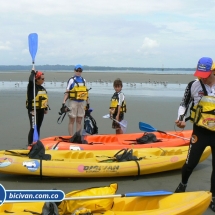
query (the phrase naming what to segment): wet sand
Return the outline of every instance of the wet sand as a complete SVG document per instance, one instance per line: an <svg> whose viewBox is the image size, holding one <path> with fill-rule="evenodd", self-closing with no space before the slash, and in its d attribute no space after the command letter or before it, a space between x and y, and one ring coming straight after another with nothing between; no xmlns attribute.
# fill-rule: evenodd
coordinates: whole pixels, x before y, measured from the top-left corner
<svg viewBox="0 0 215 215"><path fill-rule="evenodd" d="M125 73L117 72L119 73L107 72L91 72L87 71L82 73L82 75L86 80L87 82L91 82L99 80L100 81L109 81L113 82L116 78L120 78L124 82L122 83L131 82L141 83L144 82L154 82L154 81L158 82L179 83L186 84L190 81L194 79L194 75L174 74L156 74L134 73ZM9 71L4 73L0 73L0 81L27 81L28 79L28 74L30 74L30 72L28 73L27 71L23 72L24 71L19 71L11 73ZM74 75L74 72L62 72L64 71L59 72L45 71L44 73L47 81L67 81L70 77Z"/></svg>
<svg viewBox="0 0 215 215"><path fill-rule="evenodd" d="M174 191L179 183L181 178L181 170L175 170L166 172L140 176L136 181L136 177L104 178L90 178L86 179L78 178L49 178L45 177L42 181L39 177L10 175L6 174L0 174L1 184L7 189L50 189L57 188L62 190L66 193L72 190L81 189L97 186L105 186L117 182L119 187L117 193L134 192L156 190L165 190ZM140 132L138 125L140 121L145 122L160 130L168 131L169 130L174 130L174 122L177 115L177 111L181 98L157 97L149 98L151 97L132 97L126 96L127 101L128 111L125 116L128 123L127 133L136 132ZM25 92L12 90L14 91L0 91L0 108L1 112L0 117L1 127L0 132L1 140L0 149L20 149L26 147L29 124L25 102L26 96ZM41 138L56 135L68 135L67 127L68 119L66 116L62 124L57 124L58 112L61 106L63 94L57 93L50 93L50 105L51 109L45 117L41 131ZM94 109L92 114L96 120L99 128L99 133L115 133L111 126L111 120L102 118L103 115L107 114L110 100L109 96L92 95L91 100L91 105ZM211 155L208 159L198 165L191 176L188 184L187 191L210 190L211 162ZM214 214L209 208L205 214L209 215ZM191 129L192 125L188 122L186 129ZM2 73L0 79L2 81ZM67 73L64 77L68 77ZM172 75L168 80L171 80Z"/></svg>

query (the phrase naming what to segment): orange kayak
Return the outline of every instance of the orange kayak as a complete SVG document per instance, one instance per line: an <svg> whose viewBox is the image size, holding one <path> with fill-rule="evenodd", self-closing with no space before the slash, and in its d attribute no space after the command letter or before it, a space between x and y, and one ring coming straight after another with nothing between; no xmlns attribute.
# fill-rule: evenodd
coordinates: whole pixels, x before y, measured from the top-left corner
<svg viewBox="0 0 215 215"><path fill-rule="evenodd" d="M54 136L41 139L41 141L44 145L46 149L63 150L117 150L125 148L129 148L136 149L145 148L166 147L185 146L189 144L189 140L192 134L192 130L184 130L186 131L179 132L171 131L165 134L158 132L150 132L156 135L156 137L160 142L147 143L143 144L138 144L136 139L143 137L143 133L118 134L94 135L85 136L86 144L71 143L69 140L72 136Z"/></svg>

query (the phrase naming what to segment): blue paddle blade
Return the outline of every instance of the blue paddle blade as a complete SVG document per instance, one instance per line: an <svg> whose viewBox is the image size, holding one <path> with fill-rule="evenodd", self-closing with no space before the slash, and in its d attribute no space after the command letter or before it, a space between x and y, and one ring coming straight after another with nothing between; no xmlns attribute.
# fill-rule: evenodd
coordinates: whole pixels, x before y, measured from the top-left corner
<svg viewBox="0 0 215 215"><path fill-rule="evenodd" d="M28 39L29 47L29 51L31 55L33 63L35 61L35 57L37 52L38 44L38 37L37 33L31 33L30 35L29 33Z"/></svg>
<svg viewBox="0 0 215 215"><path fill-rule="evenodd" d="M149 132L153 132L158 130L156 129L150 125L143 122L139 122L139 129L142 131Z"/></svg>
<svg viewBox="0 0 215 215"><path fill-rule="evenodd" d="M34 127L33 140L33 142L37 142L39 139L37 128L36 124Z"/></svg>
<svg viewBox="0 0 215 215"><path fill-rule="evenodd" d="M173 194L173 192L161 190L157 191L152 191L144 192L146 191L142 192L138 192L130 193L125 194L125 197L131 197L146 196L156 196L165 195L169 195Z"/></svg>

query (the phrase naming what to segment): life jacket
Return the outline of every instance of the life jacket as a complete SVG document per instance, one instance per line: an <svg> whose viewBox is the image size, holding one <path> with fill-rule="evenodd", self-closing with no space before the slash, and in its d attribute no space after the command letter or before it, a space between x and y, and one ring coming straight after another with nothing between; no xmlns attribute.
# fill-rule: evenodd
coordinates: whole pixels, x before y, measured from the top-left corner
<svg viewBox="0 0 215 215"><path fill-rule="evenodd" d="M48 107L48 96L46 90L42 89L44 90L39 90L35 98L35 103L36 109L44 109ZM32 101L32 110L34 106L34 98ZM26 109L28 106L28 98L26 101Z"/></svg>
<svg viewBox="0 0 215 215"><path fill-rule="evenodd" d="M83 78L81 76L81 82L79 78L78 82L75 78L76 77L72 77L73 81L74 79L74 85L73 83L70 87L69 93L68 95L69 99L74 100L87 100L88 96L88 90L86 86L85 86L85 82ZM80 83L83 83L84 84L83 86L79 86ZM68 82L68 84L70 80L69 78Z"/></svg>
<svg viewBox="0 0 215 215"><path fill-rule="evenodd" d="M193 106L191 109L190 121L198 126L203 127L209 130L214 131L215 131L215 97L211 96L208 96L208 94L205 87L201 81L200 79L200 82L204 92L204 95L200 100L197 105Z"/></svg>
<svg viewBox="0 0 215 215"><path fill-rule="evenodd" d="M111 109L115 108L113 109L115 109L115 113L116 113L118 106L119 99L119 95L121 92L119 93L115 92L112 97L111 99L110 108ZM126 104L125 99L122 103L120 111L120 113L125 113L126 111Z"/></svg>

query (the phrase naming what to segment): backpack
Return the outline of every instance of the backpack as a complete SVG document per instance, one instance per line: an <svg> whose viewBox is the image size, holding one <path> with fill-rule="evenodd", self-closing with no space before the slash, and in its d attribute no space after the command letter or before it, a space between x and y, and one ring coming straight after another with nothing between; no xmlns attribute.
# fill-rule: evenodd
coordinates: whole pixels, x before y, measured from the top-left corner
<svg viewBox="0 0 215 215"><path fill-rule="evenodd" d="M51 155L47 154L45 154L45 148L41 141L38 140L35 144L34 143L28 154L29 158L34 159L49 160L51 160Z"/></svg>
<svg viewBox="0 0 215 215"><path fill-rule="evenodd" d="M77 132L70 138L68 142L73 143L84 144L88 144L88 142L87 141L82 139L82 137L80 133L80 131Z"/></svg>
<svg viewBox="0 0 215 215"><path fill-rule="evenodd" d="M84 120L84 128L86 132L92 135L94 134L98 134L98 128L95 120L90 114L86 114L88 115L85 115Z"/></svg>
<svg viewBox="0 0 215 215"><path fill-rule="evenodd" d="M138 158L135 156L133 156L133 149L127 150L129 149L121 149L121 150L114 155L114 156L118 162L133 161L140 160L140 158ZM122 152L121 154L119 153Z"/></svg>
<svg viewBox="0 0 215 215"><path fill-rule="evenodd" d="M58 209L57 205L53 202L45 202L42 209L42 215L59 215Z"/></svg>
<svg viewBox="0 0 215 215"><path fill-rule="evenodd" d="M82 139L81 136L80 131L79 131L75 133L69 140L70 143L82 143Z"/></svg>
<svg viewBox="0 0 215 215"><path fill-rule="evenodd" d="M145 132L143 136L139 138L136 139L138 145L139 144L152 143L157 142L161 142L161 140L157 139L156 135L152 133L149 133Z"/></svg>

